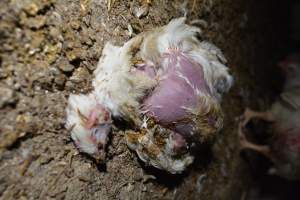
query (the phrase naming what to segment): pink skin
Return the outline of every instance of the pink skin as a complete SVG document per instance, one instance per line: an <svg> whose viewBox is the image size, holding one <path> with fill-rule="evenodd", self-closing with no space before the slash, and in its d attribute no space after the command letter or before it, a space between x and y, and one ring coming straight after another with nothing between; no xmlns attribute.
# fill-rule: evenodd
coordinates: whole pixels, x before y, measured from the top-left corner
<svg viewBox="0 0 300 200"><path fill-rule="evenodd" d="M97 146L98 151L94 153L94 157L98 160L103 160L105 156L105 152L103 151L106 145L108 136L111 130L111 118L110 113L106 108L99 104L97 104L97 106L93 109L91 111L88 117L86 124L85 124L87 129L89 129L90 133L87 137L86 139L90 141L90 143L91 143Z"/></svg>
<svg viewBox="0 0 300 200"><path fill-rule="evenodd" d="M280 137L276 138L275 145L281 149L279 150L283 150L286 148L286 150L291 151L300 155L300 135L299 131L297 132L296 132L297 130L293 128L289 128L291 129L285 130L281 135L280 133ZM285 148L283 148L284 146Z"/></svg>
<svg viewBox="0 0 300 200"><path fill-rule="evenodd" d="M90 113L88 119L86 123L86 127L89 129L90 129L95 126L99 123L102 123L101 120L104 122L110 121L110 114L108 110L106 108L99 104L97 104L97 105ZM103 118L101 119L99 119L100 115Z"/></svg>
<svg viewBox="0 0 300 200"><path fill-rule="evenodd" d="M278 132L279 135L275 138L271 144L271 147L272 153L270 158L273 162L275 166L275 174L291 180L299 180L300 151L300 132L294 129L291 129L286 132Z"/></svg>
<svg viewBox="0 0 300 200"><path fill-rule="evenodd" d="M189 137L195 126L190 118L189 113L186 108L192 109L200 105L197 91L201 91L203 95L212 95L204 78L204 73L201 65L197 63L178 49L169 49L169 51L162 56L160 69L164 70L158 76L157 71L155 66L148 64L141 64L136 66L134 73L142 73L153 79L157 79L159 82L157 86L151 94L144 99L143 104L144 112L149 117L154 119L164 127L172 129L174 132L170 135L172 150L177 154L187 149L188 145L184 137Z"/></svg>
<svg viewBox="0 0 300 200"><path fill-rule="evenodd" d="M187 143L183 136L177 133L173 132L171 135L172 145L172 150L176 153L180 152L181 151L186 150L187 144Z"/></svg>
<svg viewBox="0 0 300 200"><path fill-rule="evenodd" d="M210 91L204 77L202 66L196 63L190 58L178 50L170 50L169 52L164 54L162 58L162 68L167 70L161 74L159 85L154 90L151 95L146 98L143 104L148 116L153 118L164 126L173 127L172 129L180 134L189 136L195 125L188 119L189 114L186 108L192 109L199 106L199 100L197 90L202 92L205 95L210 95ZM186 120L187 119L190 121L183 121Z"/></svg>

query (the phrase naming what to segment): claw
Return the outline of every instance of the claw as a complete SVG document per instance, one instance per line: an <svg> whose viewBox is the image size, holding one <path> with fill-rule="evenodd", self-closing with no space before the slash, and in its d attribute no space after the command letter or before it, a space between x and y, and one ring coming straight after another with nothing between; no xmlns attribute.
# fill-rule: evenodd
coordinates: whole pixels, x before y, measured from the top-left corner
<svg viewBox="0 0 300 200"><path fill-rule="evenodd" d="M261 112L254 111L248 108L247 107L244 113L241 118L242 121L241 122L243 127L245 127L249 121L253 118L257 118L261 119L265 121L271 122L275 122L273 121L275 120L273 115L271 111L267 111Z"/></svg>
<svg viewBox="0 0 300 200"><path fill-rule="evenodd" d="M253 111L251 109L247 108L246 109L244 113L241 117L241 123L242 127L245 127L251 119L255 116Z"/></svg>
<svg viewBox="0 0 300 200"><path fill-rule="evenodd" d="M249 143L245 135L243 130L244 126L243 122L242 120L239 124L238 129L238 134L240 146L241 149L247 148L247 144Z"/></svg>
<svg viewBox="0 0 300 200"><path fill-rule="evenodd" d="M246 149L250 149L259 153L260 153L269 158L272 159L271 152L270 154L270 149L268 145L259 145L249 142L243 130L243 129L248 122L253 116L251 118L251 113L250 115L248 114L244 120L239 123L238 132L239 141L240 145L240 150ZM247 112L250 113L252 112Z"/></svg>

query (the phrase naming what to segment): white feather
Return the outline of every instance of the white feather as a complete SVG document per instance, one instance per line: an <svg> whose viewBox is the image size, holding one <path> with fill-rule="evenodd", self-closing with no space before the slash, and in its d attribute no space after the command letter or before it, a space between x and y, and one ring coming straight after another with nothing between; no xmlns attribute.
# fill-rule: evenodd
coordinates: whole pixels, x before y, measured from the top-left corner
<svg viewBox="0 0 300 200"><path fill-rule="evenodd" d="M135 74L131 71L133 68L131 59L132 59L131 51L141 38L137 37L124 44L123 47L114 46L108 42L104 47L103 52L98 64L97 68L94 73L95 77L93 81L94 91L97 101L106 107L112 112L113 116L118 117L120 116L124 118L129 117L134 114L132 111L137 111L139 107L139 103L138 101L144 94L145 90L150 88L153 86L154 82L145 76L139 74ZM131 113L128 112L131 110Z"/></svg>

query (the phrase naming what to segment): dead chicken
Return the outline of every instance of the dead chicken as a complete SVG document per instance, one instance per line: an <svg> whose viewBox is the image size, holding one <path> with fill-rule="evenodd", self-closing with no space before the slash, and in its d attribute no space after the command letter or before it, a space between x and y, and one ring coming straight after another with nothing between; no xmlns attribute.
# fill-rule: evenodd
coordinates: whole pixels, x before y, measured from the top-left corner
<svg viewBox="0 0 300 200"><path fill-rule="evenodd" d="M195 143L200 143L215 135L222 127L223 117L220 104L222 94L228 91L232 84L232 78L228 72L228 68L223 64L226 60L220 50L209 42L200 42L196 36L202 31L195 27L185 24L185 18L179 18L173 20L167 25L139 35L128 42L122 48L107 44L104 49L95 73L94 88L93 94L98 104L107 109L113 117L120 117L133 123L136 131L127 131L126 138L129 147L137 152L138 156L146 163L167 171L171 173L180 173L193 162L193 157L190 153L190 147ZM79 133L73 130L71 135L90 135L85 132ZM82 105L78 104L72 110L78 109ZM99 114L98 118L103 118L100 113L95 112ZM76 126L82 126L75 122ZM66 125L71 126L72 122Z"/></svg>
<svg viewBox="0 0 300 200"><path fill-rule="evenodd" d="M274 168L270 168L270 172L272 173L288 179L300 179L300 104L300 59L299 55L291 55L284 61L279 64L285 75L285 83L283 91L277 101L272 106L270 110L262 112L258 112L247 108L239 125L239 132L240 144L242 149L251 149L262 154L271 160L274 164ZM248 122L255 117L272 123L273 136L269 145L259 145L249 142L243 132Z"/></svg>

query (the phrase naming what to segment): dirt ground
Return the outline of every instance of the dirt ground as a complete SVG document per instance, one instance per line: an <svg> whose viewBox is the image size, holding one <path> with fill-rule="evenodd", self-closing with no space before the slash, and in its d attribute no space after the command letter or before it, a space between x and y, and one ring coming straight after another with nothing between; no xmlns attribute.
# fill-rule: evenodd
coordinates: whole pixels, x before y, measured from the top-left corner
<svg viewBox="0 0 300 200"><path fill-rule="evenodd" d="M211 41L223 50L235 79L235 86L224 98L223 106L226 116L224 128L216 139L210 150L201 150L194 164L183 175L170 175L145 165L127 148L121 127L115 127L110 139L107 163L97 167L93 160L77 152L64 125L66 101L70 93L84 93L90 90L93 71L101 54L102 47L108 40L116 44L121 44L135 34L153 27L166 24L170 19L184 15L182 1L152 0L149 11L138 18L135 10L142 5L140 1L113 1L109 10L106 0L0 0L0 181L0 191L1 199L69 199L194 199L231 200L240 199L246 194L253 180L250 175L248 166L240 156L237 140L237 118L246 106L265 109L278 90L279 83L270 77L276 76L274 65L280 57L285 38L283 26L285 14L278 12L275 19L273 1L259 1L225 0L189 0L187 6L190 19L203 19L207 23L202 23L204 33L203 38ZM278 7L284 8L284 3L275 2Z"/></svg>

